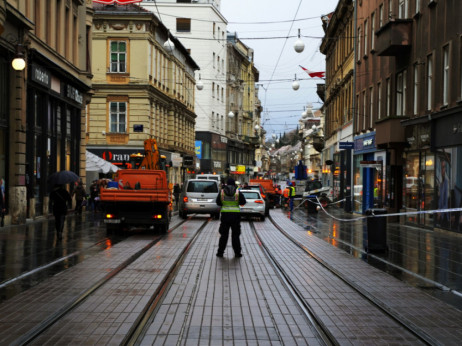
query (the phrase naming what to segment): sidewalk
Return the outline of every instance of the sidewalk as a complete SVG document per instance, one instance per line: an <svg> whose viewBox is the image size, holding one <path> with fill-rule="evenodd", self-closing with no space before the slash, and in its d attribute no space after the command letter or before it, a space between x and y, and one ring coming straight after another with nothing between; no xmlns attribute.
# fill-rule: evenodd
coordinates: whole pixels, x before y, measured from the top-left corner
<svg viewBox="0 0 462 346"><path fill-rule="evenodd" d="M292 218L295 223L312 232L317 237L325 240L333 246L340 248L375 267L384 271L414 286L426 289L427 292L457 307L462 309L462 235L454 232L425 229L399 223L387 221L386 231L387 251L383 252L377 251L367 253L367 222L363 215L346 213L341 208L329 207L326 212L320 211L311 215L303 209L298 210ZM387 218L381 217L380 223Z"/></svg>

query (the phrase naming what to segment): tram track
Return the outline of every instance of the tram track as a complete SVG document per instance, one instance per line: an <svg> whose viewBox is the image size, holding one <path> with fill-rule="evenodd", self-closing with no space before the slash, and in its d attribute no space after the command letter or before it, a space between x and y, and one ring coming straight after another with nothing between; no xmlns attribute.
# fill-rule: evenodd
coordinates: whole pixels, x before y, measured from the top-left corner
<svg viewBox="0 0 462 346"><path fill-rule="evenodd" d="M431 345L439 345L440 343L431 336L426 333L413 323L405 318L381 301L362 288L337 270L328 263L311 251L303 244L288 233L270 216L268 219L276 229L288 239L293 244L313 259L320 265L331 273L345 284L356 292L367 301L400 326L405 330L412 334L415 338L424 344ZM308 318L314 325L320 334L320 338L327 344L337 345L338 343L320 318L303 298L303 296L298 289L296 284L290 278L290 276L275 256L271 253L271 249L266 245L265 241L258 233L258 232L253 224L252 228L265 253L277 270L288 288L294 295L294 299L298 302Z"/></svg>
<svg viewBox="0 0 462 346"><path fill-rule="evenodd" d="M264 253L275 270L281 279L285 284L287 288L308 320L316 331L320 340L326 345L339 345L339 344L328 328L305 301L302 295L297 288L278 261L265 244L259 235L252 221L250 222L250 226Z"/></svg>
<svg viewBox="0 0 462 346"><path fill-rule="evenodd" d="M134 263L164 238L165 235L158 234L152 240L138 251L127 258L115 268L110 271L102 278L98 281L94 283L83 292L64 305L45 319L11 343L9 345L23 345L32 343L66 315L70 313L78 306L96 292L103 286ZM167 233L173 232L179 228L189 220L183 220L171 228ZM165 289L168 279L165 279L163 284L158 292L156 292L156 297ZM188 243L183 251L186 252L195 237L193 237ZM176 261L174 267L177 267L181 256ZM156 300L155 296L151 301ZM205 220L204 225L208 222ZM136 324L140 324L139 320Z"/></svg>

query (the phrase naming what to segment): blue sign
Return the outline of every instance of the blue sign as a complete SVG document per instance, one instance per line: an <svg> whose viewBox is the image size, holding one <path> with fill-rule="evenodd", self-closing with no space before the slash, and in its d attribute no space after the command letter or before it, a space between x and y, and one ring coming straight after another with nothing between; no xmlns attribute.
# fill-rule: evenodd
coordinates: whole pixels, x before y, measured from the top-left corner
<svg viewBox="0 0 462 346"><path fill-rule="evenodd" d="M200 159L201 159L202 145L202 141L195 141L195 153L197 158Z"/></svg>
<svg viewBox="0 0 462 346"><path fill-rule="evenodd" d="M339 142L339 149L353 149L354 147L354 142Z"/></svg>

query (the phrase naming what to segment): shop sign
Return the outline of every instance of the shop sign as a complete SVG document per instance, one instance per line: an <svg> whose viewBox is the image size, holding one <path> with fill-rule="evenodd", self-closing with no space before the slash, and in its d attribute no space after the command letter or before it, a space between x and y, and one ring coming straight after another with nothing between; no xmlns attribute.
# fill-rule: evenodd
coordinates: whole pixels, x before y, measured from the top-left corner
<svg viewBox="0 0 462 346"><path fill-rule="evenodd" d="M31 76L32 80L48 88L52 87L51 86L51 74L45 69L41 67L34 64L32 65L32 69Z"/></svg>
<svg viewBox="0 0 462 346"><path fill-rule="evenodd" d="M82 95L77 89L70 85L67 85L66 93L66 97L78 103L78 104L82 104L83 102L83 97Z"/></svg>
<svg viewBox="0 0 462 346"><path fill-rule="evenodd" d="M184 156L184 165L187 166L192 166L194 162L193 161L193 157L191 156Z"/></svg>
<svg viewBox="0 0 462 346"><path fill-rule="evenodd" d="M213 164L214 168L221 168L222 166L222 162L220 161L213 161Z"/></svg>
<svg viewBox="0 0 462 346"><path fill-rule="evenodd" d="M176 153L172 153L171 158L173 168L174 167L181 167L183 160L183 159L180 154Z"/></svg>
<svg viewBox="0 0 462 346"><path fill-rule="evenodd" d="M246 172L246 166L244 165L238 165L234 168L236 168L235 171L231 171L232 174L245 174Z"/></svg>
<svg viewBox="0 0 462 346"><path fill-rule="evenodd" d="M354 149L355 153L364 152L368 152L373 151L376 149L375 142L375 133L371 134L373 135L368 135L363 137L357 138L354 141Z"/></svg>
<svg viewBox="0 0 462 346"><path fill-rule="evenodd" d="M200 141L196 140L195 143L195 153L197 158L200 159L201 159L202 143L202 141Z"/></svg>
<svg viewBox="0 0 462 346"><path fill-rule="evenodd" d="M224 136L221 136L220 138L222 143L228 143L228 138Z"/></svg>

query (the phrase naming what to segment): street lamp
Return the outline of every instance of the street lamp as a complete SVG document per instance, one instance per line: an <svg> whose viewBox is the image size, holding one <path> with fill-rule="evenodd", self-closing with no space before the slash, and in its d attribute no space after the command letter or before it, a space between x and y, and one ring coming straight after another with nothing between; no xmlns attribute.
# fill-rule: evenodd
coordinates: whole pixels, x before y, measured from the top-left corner
<svg viewBox="0 0 462 346"><path fill-rule="evenodd" d="M233 118L235 116L233 112L231 110L228 114L229 119L230 118Z"/></svg>
<svg viewBox="0 0 462 346"><path fill-rule="evenodd" d="M295 79L292 84L292 86L293 90L297 91L299 89L300 85L300 83L298 82L296 74L295 75Z"/></svg>
<svg viewBox="0 0 462 346"><path fill-rule="evenodd" d="M196 83L196 87L198 90L202 90L204 87L204 85L201 79L201 75L199 73L199 79Z"/></svg>
<svg viewBox="0 0 462 346"><path fill-rule="evenodd" d="M297 40L294 44L294 50L298 53L302 53L305 47L305 46L304 42L300 39L300 29L298 29L298 38Z"/></svg>

